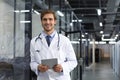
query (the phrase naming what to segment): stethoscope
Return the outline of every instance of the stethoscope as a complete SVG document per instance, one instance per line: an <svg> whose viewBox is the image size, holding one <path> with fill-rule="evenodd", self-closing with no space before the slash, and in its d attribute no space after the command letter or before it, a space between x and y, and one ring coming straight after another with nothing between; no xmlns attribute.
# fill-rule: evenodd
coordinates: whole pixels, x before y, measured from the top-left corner
<svg viewBox="0 0 120 80"><path fill-rule="evenodd" d="M60 44L59 46L60 41L60 37L58 32L57 35L58 33L58 38L57 47L58 51L60 48ZM42 38L39 36L41 36L41 32L35 40L35 43L39 38L42 42Z"/></svg>

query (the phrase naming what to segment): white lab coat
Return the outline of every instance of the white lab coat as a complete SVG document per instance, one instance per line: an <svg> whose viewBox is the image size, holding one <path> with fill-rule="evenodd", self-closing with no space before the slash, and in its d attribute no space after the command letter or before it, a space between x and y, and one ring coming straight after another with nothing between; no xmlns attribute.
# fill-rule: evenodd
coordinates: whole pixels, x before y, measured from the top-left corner
<svg viewBox="0 0 120 80"><path fill-rule="evenodd" d="M37 76L37 80L70 80L70 75L69 73L77 66L77 62L75 54L72 46L69 39L66 37L60 34L59 35L59 51L58 48L58 34L57 31L52 41L51 42L50 46L48 47L46 40L42 33L41 32L40 38L36 40L36 39L38 36L32 39L31 42L30 50L31 54L31 60L30 64L31 70L35 72ZM51 58L57 58L58 60L58 64L61 64L63 68L63 72L58 73L53 71L54 70L50 69L47 71L43 73L40 72L40 70L39 72L37 68L40 63L41 65L41 60L44 59L49 59Z"/></svg>

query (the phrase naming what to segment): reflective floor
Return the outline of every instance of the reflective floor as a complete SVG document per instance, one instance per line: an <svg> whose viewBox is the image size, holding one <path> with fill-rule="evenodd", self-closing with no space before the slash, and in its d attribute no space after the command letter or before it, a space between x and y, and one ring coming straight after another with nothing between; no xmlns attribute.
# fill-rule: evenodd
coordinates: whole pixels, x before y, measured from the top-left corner
<svg viewBox="0 0 120 80"><path fill-rule="evenodd" d="M85 72L83 74L83 80L116 80L120 80L120 79L118 79L118 76L116 76L112 68L111 67L110 63L108 62L110 61L105 61L103 62L97 63L93 66L90 68L85 69Z"/></svg>

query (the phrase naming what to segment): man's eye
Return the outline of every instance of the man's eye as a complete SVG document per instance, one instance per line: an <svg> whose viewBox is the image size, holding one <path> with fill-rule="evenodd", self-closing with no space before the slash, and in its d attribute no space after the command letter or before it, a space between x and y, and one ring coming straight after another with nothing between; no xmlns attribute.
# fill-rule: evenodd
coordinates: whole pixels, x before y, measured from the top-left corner
<svg viewBox="0 0 120 80"><path fill-rule="evenodd" d="M51 18L48 20L52 21L54 19Z"/></svg>
<svg viewBox="0 0 120 80"><path fill-rule="evenodd" d="M47 21L47 19L43 19L43 21Z"/></svg>
<svg viewBox="0 0 120 80"><path fill-rule="evenodd" d="M48 19L43 19L43 21L48 21L46 20L52 21L54 19L50 18Z"/></svg>

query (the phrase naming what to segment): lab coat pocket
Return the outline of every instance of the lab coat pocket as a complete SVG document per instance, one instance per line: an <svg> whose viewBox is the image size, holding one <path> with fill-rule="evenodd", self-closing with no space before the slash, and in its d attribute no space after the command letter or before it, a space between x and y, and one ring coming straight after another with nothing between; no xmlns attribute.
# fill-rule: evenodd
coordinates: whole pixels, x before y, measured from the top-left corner
<svg viewBox="0 0 120 80"><path fill-rule="evenodd" d="M61 51L59 51L59 55L60 63L64 62L66 59L65 53Z"/></svg>
<svg viewBox="0 0 120 80"><path fill-rule="evenodd" d="M41 63L41 58L39 52L40 54L40 50L35 50L35 60L39 63Z"/></svg>

